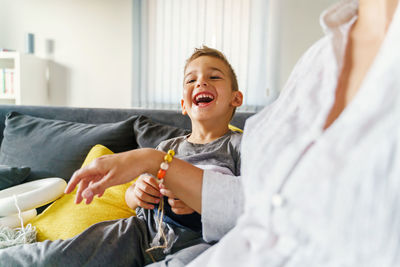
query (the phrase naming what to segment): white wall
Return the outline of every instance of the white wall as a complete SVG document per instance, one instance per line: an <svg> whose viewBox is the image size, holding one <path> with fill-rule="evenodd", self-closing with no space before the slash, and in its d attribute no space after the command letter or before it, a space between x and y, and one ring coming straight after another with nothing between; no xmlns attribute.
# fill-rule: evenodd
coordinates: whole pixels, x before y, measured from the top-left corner
<svg viewBox="0 0 400 267"><path fill-rule="evenodd" d="M278 63L279 73L279 86L281 90L290 74L294 66L303 53L316 41L322 37L323 33L319 23L319 18L322 11L337 1L338 0L271 0L274 1L279 1L280 16L278 20L280 23L278 33L279 31L279 47L280 47Z"/></svg>
<svg viewBox="0 0 400 267"><path fill-rule="evenodd" d="M51 104L88 107L116 107L125 108L131 106L132 38L132 4L130 0L0 0L0 48L14 49L23 52L25 51L24 39L26 32L35 33L36 56L51 58L49 92ZM54 53L50 56L46 53L45 44L46 39L54 40Z"/></svg>
<svg viewBox="0 0 400 267"><path fill-rule="evenodd" d="M54 52L50 66L51 70L49 89L51 105L61 105L95 107L130 107L132 96L132 0L0 0L0 48L8 48L24 51L24 37L27 32L35 33L36 40L36 56L47 57L45 49L45 39L54 39ZM274 61L277 77L276 87L281 89L286 81L294 65L307 48L323 35L319 23L319 14L336 0L270 0L276 2L279 9L275 15L278 29L276 37L279 50Z"/></svg>

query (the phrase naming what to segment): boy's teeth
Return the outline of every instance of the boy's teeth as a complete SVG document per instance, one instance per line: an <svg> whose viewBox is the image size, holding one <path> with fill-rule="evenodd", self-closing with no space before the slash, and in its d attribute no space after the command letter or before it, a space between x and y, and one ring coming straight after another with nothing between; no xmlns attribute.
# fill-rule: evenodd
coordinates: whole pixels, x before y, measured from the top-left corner
<svg viewBox="0 0 400 267"><path fill-rule="evenodd" d="M200 94L196 96L195 100L196 104L200 102L204 102L208 103L212 101L213 99L214 101L214 97L212 95L208 94Z"/></svg>

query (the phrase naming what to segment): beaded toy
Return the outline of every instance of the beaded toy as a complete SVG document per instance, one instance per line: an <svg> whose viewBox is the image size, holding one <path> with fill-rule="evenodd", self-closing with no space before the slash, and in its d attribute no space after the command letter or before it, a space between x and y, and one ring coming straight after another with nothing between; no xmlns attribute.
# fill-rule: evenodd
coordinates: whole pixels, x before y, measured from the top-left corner
<svg viewBox="0 0 400 267"><path fill-rule="evenodd" d="M163 226L164 208L164 198L165 197L161 196L158 208L157 217L158 229L157 233L152 242L150 248L145 251L148 252L155 249L160 248L164 249L164 252L169 252L170 246L176 240L172 240L172 243L168 241L170 241L176 237L170 235L166 236L162 226ZM166 173L173 158L175 154L174 150L168 150L167 154L164 157L164 161L160 164L160 168L157 174L158 181L161 185L163 183ZM163 243L160 243L162 237Z"/></svg>

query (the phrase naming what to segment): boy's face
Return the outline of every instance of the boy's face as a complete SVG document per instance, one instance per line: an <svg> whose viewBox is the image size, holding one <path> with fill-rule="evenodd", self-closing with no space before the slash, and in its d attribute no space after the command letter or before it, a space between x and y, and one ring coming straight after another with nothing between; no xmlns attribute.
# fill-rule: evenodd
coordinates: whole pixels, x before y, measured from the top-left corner
<svg viewBox="0 0 400 267"><path fill-rule="evenodd" d="M181 100L182 112L184 114L188 114L191 119L199 121L206 120L224 118L229 122L234 108L240 106L242 103L242 95L240 91L232 91L231 79L229 69L223 61L217 58L206 56L202 56L188 63L184 76L184 84L183 99Z"/></svg>

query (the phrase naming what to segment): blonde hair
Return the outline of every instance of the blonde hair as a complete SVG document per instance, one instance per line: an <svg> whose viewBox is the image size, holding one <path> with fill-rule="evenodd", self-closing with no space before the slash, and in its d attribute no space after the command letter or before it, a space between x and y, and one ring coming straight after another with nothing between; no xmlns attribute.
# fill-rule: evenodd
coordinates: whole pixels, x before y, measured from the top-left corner
<svg viewBox="0 0 400 267"><path fill-rule="evenodd" d="M231 65L228 61L223 53L216 49L210 48L204 45L200 48L195 48L194 52L193 53L186 61L186 63L184 68L184 72L186 72L187 66L194 60L200 57L205 56L213 57L222 60L227 67L228 67L230 79L231 81L232 91L238 91L239 89L237 79L237 77Z"/></svg>

